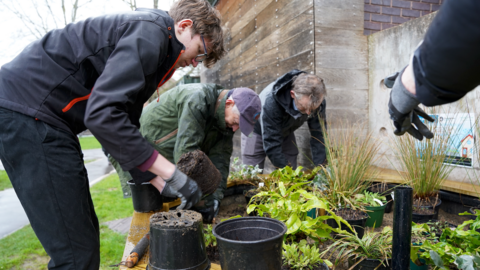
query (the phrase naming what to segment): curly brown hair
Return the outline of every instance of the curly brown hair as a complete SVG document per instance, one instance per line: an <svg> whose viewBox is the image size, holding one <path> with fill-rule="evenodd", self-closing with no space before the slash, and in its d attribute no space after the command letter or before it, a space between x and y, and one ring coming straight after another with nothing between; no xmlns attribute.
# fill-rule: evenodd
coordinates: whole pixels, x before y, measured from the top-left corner
<svg viewBox="0 0 480 270"><path fill-rule="evenodd" d="M211 43L211 51L203 62L205 67L209 68L215 64L220 59L224 56L226 52L224 46L224 37L223 30L221 26L220 13L205 0L179 0L173 4L169 12L169 14L173 19L175 23L185 19L189 19L193 21L192 32L192 36L196 34L204 35L202 36Z"/></svg>

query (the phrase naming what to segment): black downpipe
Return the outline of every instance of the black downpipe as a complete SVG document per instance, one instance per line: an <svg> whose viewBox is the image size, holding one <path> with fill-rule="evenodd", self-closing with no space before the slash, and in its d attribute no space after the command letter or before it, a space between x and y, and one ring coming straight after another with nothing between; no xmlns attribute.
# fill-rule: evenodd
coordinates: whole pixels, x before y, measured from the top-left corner
<svg viewBox="0 0 480 270"><path fill-rule="evenodd" d="M394 210L393 225L392 258L392 270L406 270L410 269L410 257L412 222L413 189L409 187L396 187L394 193Z"/></svg>

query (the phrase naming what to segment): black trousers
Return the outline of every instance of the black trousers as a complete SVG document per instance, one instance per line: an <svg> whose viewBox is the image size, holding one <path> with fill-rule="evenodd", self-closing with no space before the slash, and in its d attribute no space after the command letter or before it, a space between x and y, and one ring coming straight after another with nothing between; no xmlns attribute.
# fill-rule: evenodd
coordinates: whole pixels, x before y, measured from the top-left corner
<svg viewBox="0 0 480 270"><path fill-rule="evenodd" d="M48 265L48 269L99 269L100 257L99 225L90 193L87 173L84 166L83 155L77 137L73 134L59 129L25 115L5 109L0 108L0 158L11 181L15 191L29 219L31 225L41 243L51 259Z"/></svg>

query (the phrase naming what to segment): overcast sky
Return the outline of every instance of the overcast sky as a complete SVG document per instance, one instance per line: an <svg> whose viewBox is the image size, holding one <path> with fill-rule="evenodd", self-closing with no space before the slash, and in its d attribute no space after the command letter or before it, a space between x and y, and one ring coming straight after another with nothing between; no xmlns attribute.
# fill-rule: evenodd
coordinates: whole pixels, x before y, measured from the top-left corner
<svg viewBox="0 0 480 270"><path fill-rule="evenodd" d="M37 39L34 35L30 34L29 30L19 18L0 3L0 67L4 64L9 62L17 55L31 42ZM128 4L120 0L94 0L79 9L76 22L91 17L99 16L105 14L131 10ZM9 3L14 2L21 7L23 13L33 20L37 20L36 10L33 3L44 3L44 0L0 0L0 2ZM171 5L174 0L158 0L158 8L164 10L168 11ZM137 7L144 7L153 8L153 0L136 0ZM61 16L60 5L58 0L48 0L52 2L52 11L57 8L58 16ZM70 4L73 0L65 0L66 4ZM81 4L87 0L80 1ZM42 14L47 12L43 11ZM52 26L51 28L56 28Z"/></svg>

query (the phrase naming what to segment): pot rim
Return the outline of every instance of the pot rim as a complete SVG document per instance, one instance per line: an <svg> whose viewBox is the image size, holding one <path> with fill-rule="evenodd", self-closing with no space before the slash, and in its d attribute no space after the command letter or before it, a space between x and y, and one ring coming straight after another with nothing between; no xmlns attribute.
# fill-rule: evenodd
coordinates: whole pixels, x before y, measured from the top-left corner
<svg viewBox="0 0 480 270"><path fill-rule="evenodd" d="M227 220L215 225L212 230L213 235L218 239L225 242L237 244L241 245L252 244L263 243L273 241L283 237L286 233L287 229L286 225L282 222L278 220L272 218L262 217L258 217L254 216L256 217L244 217ZM267 239L258 240L254 241L242 241L229 239L219 235L216 233L217 228L222 227L228 225L228 223L236 222L239 220L261 220L276 223L282 227L283 229L278 235Z"/></svg>

